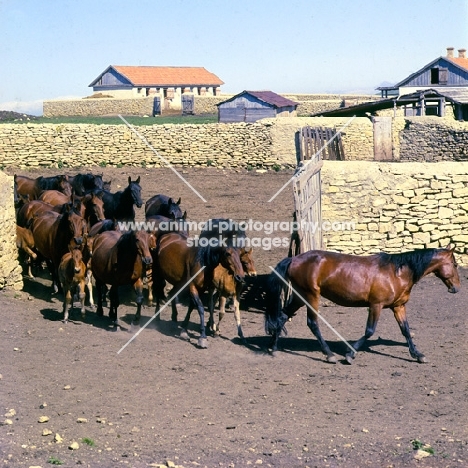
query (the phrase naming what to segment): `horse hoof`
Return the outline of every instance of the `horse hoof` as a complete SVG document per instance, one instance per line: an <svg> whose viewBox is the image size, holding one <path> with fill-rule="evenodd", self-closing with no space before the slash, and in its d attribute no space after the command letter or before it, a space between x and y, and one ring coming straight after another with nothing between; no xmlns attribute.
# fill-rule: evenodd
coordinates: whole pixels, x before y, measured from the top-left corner
<svg viewBox="0 0 468 468"><path fill-rule="evenodd" d="M208 347L208 342L206 338L199 338L198 343L197 342L198 346L199 347L203 349L207 349Z"/></svg>
<svg viewBox="0 0 468 468"><path fill-rule="evenodd" d="M426 358L424 357L426 356L421 356L417 357L418 364L419 363L426 363L428 362Z"/></svg>
<svg viewBox="0 0 468 468"><path fill-rule="evenodd" d="M337 363L337 358L333 355L329 355L331 356L327 356L326 361L327 359L327 362L335 364Z"/></svg>
<svg viewBox="0 0 468 468"><path fill-rule="evenodd" d="M190 339L190 338L186 330L182 330L180 333L180 337L185 340L189 341Z"/></svg>
<svg viewBox="0 0 468 468"><path fill-rule="evenodd" d="M350 366L353 362L355 355L353 355L349 353L347 354L346 354L345 358L349 365L350 363Z"/></svg>

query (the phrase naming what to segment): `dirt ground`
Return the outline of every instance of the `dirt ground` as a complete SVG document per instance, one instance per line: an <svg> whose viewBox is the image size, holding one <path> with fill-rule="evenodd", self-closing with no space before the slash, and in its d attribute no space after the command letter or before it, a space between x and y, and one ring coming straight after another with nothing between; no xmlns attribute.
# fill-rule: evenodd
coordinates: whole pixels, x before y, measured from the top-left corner
<svg viewBox="0 0 468 468"><path fill-rule="evenodd" d="M468 467L466 304L468 300L467 270L460 271L462 290L456 295L448 294L444 285L434 276L424 278L415 286L408 306L409 322L416 343L430 363L418 364L410 357L407 346L391 313L384 310L376 334L351 365L327 363L306 325L304 307L288 326L289 335L280 339L280 351L274 358L265 351L270 339L264 335L262 289L268 269L288 254L284 247L267 251L257 247L254 252L259 277L249 280L241 305L246 346L238 339L233 314L226 314L219 337L209 337L209 349L197 349L198 315L193 313L190 326L191 342L180 339L178 327L170 321L170 311L164 310L160 322L153 321L121 353L117 353L140 328L130 324L135 310L133 291L122 288L119 312L122 328L115 332L107 317L98 318L89 306L83 321L76 308L68 325L61 322L61 297L50 296L50 279L44 271L34 279L26 279L23 293L1 292L0 362L0 423L9 418L11 424L0 425L0 452L2 467L46 467L52 464L113 467L123 466L236 467L257 466L292 467ZM170 169L102 169L105 179L111 179L113 191L125 188L128 177L141 177L144 200L159 192L181 198L190 219L203 221L211 217L231 217L238 220L289 221L292 210L291 185L270 204L268 200L291 176L291 171L270 172L224 171L213 168L182 170L182 174L207 201L203 202ZM364 331L367 311L329 305L321 310L328 321L348 340L357 340ZM343 358L347 347L322 324L322 332L334 352ZM434 452L419 461L414 458L422 444L430 444L425 453ZM142 325L154 314L154 308L144 307ZM68 171L46 170L32 175L50 175ZM68 448L74 441L80 446L76 451ZM48 416L48 422L38 423L40 416ZM56 433L64 440L54 442ZM144 219L140 209L136 218Z"/></svg>

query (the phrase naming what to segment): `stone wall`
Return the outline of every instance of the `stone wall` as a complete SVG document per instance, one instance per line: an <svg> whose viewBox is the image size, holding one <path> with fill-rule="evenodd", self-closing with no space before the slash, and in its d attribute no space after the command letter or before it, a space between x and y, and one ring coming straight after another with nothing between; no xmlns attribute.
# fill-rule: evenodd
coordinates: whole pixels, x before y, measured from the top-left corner
<svg viewBox="0 0 468 468"><path fill-rule="evenodd" d="M51 100L43 102L43 117L70 116L90 116L125 115L152 116L153 110L153 97L142 97L130 99L104 98L96 98L69 100Z"/></svg>
<svg viewBox="0 0 468 468"><path fill-rule="evenodd" d="M400 161L425 161L429 162L448 161L468 161L468 122L464 122L434 117L414 117L410 118L406 118L404 127L400 130Z"/></svg>
<svg viewBox="0 0 468 468"><path fill-rule="evenodd" d="M153 125L137 127L138 133L145 138L154 150L172 164L189 166L256 167L279 165L295 166L297 159L299 130L306 125L342 129L342 140L346 159L372 161L374 157L373 125L369 118L292 118L267 119L251 124L237 123L233 124L175 125ZM0 166L29 167L78 167L88 165L133 166L158 166L164 163L133 131L124 125L46 124L29 123L25 124L0 124ZM435 117L393 118L392 141L395 161L438 161L445 160L468 161L468 122L459 122Z"/></svg>
<svg viewBox="0 0 468 468"><path fill-rule="evenodd" d="M74 116L83 116L126 115L145 115L152 116L154 95L149 97L123 98L95 98L68 100L46 100L43 104L43 117ZM298 116L305 116L328 110L339 108L345 102L349 105L380 99L377 95L345 95L297 94L281 94L285 97L299 103L297 110ZM195 115L206 114L217 114L217 104L231 98L234 94L224 94L216 96L204 96L194 95L194 111ZM162 112L164 115L164 104Z"/></svg>
<svg viewBox="0 0 468 468"><path fill-rule="evenodd" d="M0 289L11 289L19 291L23 288L22 271L18 261L18 254L16 246L16 221L13 196L13 177L7 175L0 171Z"/></svg>
<svg viewBox="0 0 468 468"><path fill-rule="evenodd" d="M78 124L56 125L52 124L0 125L0 166L11 166L23 168L40 167L122 166L139 166L158 167L166 164L164 160L172 164L185 166L268 167L279 162L272 154L272 143L268 125L260 123L248 124L163 125L141 126L136 131L146 140L149 146L126 125L92 125ZM295 164L294 155L289 162Z"/></svg>
<svg viewBox="0 0 468 468"><path fill-rule="evenodd" d="M351 119L347 117L339 118L311 117L303 118L278 119L265 119L261 122L271 126L270 130L272 141L272 155L282 162L291 161L291 155L295 155L297 159L298 145L297 140L299 131L303 126L336 128L337 131L343 129L341 134L345 156L349 160L373 160L374 156L373 129L373 123L367 118L357 118Z"/></svg>
<svg viewBox="0 0 468 468"><path fill-rule="evenodd" d="M462 265L468 265L468 249L466 245L468 241L468 163L442 162L437 164L423 163L375 163L371 164L361 161L339 162L325 160L322 172L322 217L324 221L335 222L355 222L355 230L329 231L324 233L325 249L356 254L369 254L381 251L393 253L423 248L445 247L450 243L454 243Z"/></svg>

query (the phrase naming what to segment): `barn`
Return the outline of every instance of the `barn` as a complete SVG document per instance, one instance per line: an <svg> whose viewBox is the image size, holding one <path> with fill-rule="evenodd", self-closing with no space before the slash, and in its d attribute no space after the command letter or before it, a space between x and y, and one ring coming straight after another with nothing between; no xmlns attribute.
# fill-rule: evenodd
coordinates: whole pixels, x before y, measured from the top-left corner
<svg viewBox="0 0 468 468"><path fill-rule="evenodd" d="M446 56L437 58L416 72L412 74L393 86L384 86L376 88L381 91L381 95L384 99L390 95L405 95L427 89L433 89L438 92L442 92L453 89L468 88L468 59L466 56L466 49L459 49L457 58L454 55L454 47L448 47Z"/></svg>
<svg viewBox="0 0 468 468"><path fill-rule="evenodd" d="M124 66L110 65L89 85L95 93L100 93L117 98L128 98L145 97L153 95L159 97L165 108L181 109L181 96L185 93L204 96L216 96L220 94L220 86L224 83L219 77L202 67L174 67L152 66Z"/></svg>
<svg viewBox="0 0 468 468"><path fill-rule="evenodd" d="M244 91L218 104L218 121L223 123L240 122L254 122L264 118L287 117L296 117L298 103L283 97L271 91Z"/></svg>

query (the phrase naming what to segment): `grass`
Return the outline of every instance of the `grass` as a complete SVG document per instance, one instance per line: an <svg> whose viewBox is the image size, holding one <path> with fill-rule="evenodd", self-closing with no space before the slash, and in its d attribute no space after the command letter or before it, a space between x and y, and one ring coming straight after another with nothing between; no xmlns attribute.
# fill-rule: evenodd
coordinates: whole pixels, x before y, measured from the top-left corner
<svg viewBox="0 0 468 468"><path fill-rule="evenodd" d="M86 437L82 439L82 443L83 443L91 447L94 447L95 445L95 443L93 439Z"/></svg>
<svg viewBox="0 0 468 468"><path fill-rule="evenodd" d="M150 117L124 116L126 121L135 126L155 125L174 124L204 124L217 122L217 115L201 115L191 116L173 115ZM83 117L77 116L75 117L56 117L52 118L40 117L36 119L28 121L0 121L0 123L31 124L53 124L57 125L70 124L83 124L106 125L126 125L118 116L112 117Z"/></svg>
<svg viewBox="0 0 468 468"><path fill-rule="evenodd" d="M433 455L434 453L434 449L421 441L417 439L412 439L411 442L414 450L422 450Z"/></svg>
<svg viewBox="0 0 468 468"><path fill-rule="evenodd" d="M50 456L47 462L48 463L54 465L63 465L63 462L59 459L53 456Z"/></svg>

